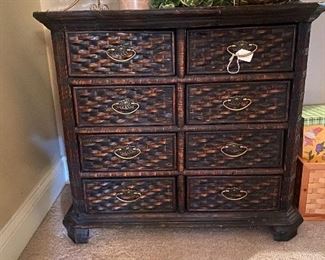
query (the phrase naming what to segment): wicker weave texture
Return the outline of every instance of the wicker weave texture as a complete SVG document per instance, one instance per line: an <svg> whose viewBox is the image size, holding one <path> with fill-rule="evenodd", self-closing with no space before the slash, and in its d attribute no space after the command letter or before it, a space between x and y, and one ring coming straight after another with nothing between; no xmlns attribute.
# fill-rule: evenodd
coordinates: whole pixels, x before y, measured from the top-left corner
<svg viewBox="0 0 325 260"><path fill-rule="evenodd" d="M135 171L158 170L174 170L176 166L175 152L176 134L125 134L121 135L117 134L112 134L108 135L79 135L81 168L84 171L99 171L103 172L108 171ZM118 149L124 149L128 147L135 148L138 152L128 155L126 151L117 153ZM123 159L117 156L116 153L125 157L135 157L132 159Z"/></svg>
<svg viewBox="0 0 325 260"><path fill-rule="evenodd" d="M77 33L71 32L67 34L68 55L69 59L69 71L71 76L85 76L89 75L98 76L137 76L141 75L150 76L174 75L174 37L173 32L126 32L108 31L106 32L93 32ZM125 62L120 62L112 59L107 55L107 51L111 48L124 48L132 50L136 55L131 59Z"/></svg>
<svg viewBox="0 0 325 260"><path fill-rule="evenodd" d="M209 133L187 133L186 148L187 152L186 163L187 169L240 168L271 167L282 167L283 130L262 130L260 131L224 131Z"/></svg>
<svg viewBox="0 0 325 260"><path fill-rule="evenodd" d="M325 168L324 166L324 170L311 170L309 179L306 205L305 214L318 214L325 215Z"/></svg>
<svg viewBox="0 0 325 260"><path fill-rule="evenodd" d="M74 93L76 108L77 121L79 126L107 126L142 125L171 125L175 124L175 106L174 102L175 91L174 86L167 86L163 87L153 86L148 87L144 86L115 86L117 87L75 88ZM119 112L136 112L129 114L124 114L114 111L114 105L128 99L139 106L138 109L135 105L131 110L122 110Z"/></svg>
<svg viewBox="0 0 325 260"><path fill-rule="evenodd" d="M93 180L85 180L84 185L85 201L88 213L103 213L126 212L169 212L175 210L175 178L145 178L143 179L115 179Z"/></svg>
<svg viewBox="0 0 325 260"><path fill-rule="evenodd" d="M279 197L281 177L276 176L270 177L262 176L254 177L188 177L188 190L187 194L188 206L188 211L228 211L261 210L274 210L278 208L279 204ZM236 200L229 200L231 199L238 199ZM234 192L233 189L237 189ZM225 198L222 193L226 196Z"/></svg>
<svg viewBox="0 0 325 260"><path fill-rule="evenodd" d="M242 83L222 83L200 84L187 85L187 92L188 103L187 114L187 120L188 124L204 124L225 123L248 122L266 122L287 121L289 82L261 82L257 83L249 82Z"/></svg>
<svg viewBox="0 0 325 260"><path fill-rule="evenodd" d="M197 30L190 30L188 33L188 44L189 48L188 55L188 73L192 74L221 73L227 73L227 66L231 56L227 51L227 47L240 41L244 41L250 44L256 44L258 48L255 53L251 62L240 62L241 67L240 72L256 72L279 71L291 71L293 68L294 47L295 41L295 27L291 25L289 26L271 26L221 29ZM232 71L236 69L231 67Z"/></svg>

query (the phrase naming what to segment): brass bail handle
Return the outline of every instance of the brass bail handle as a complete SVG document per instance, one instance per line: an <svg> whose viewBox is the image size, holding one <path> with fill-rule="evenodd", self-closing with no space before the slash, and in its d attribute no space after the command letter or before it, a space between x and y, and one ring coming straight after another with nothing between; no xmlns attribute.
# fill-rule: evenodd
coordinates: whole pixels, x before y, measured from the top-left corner
<svg viewBox="0 0 325 260"><path fill-rule="evenodd" d="M135 190L131 190L127 189L128 190L122 190L122 191L115 194L116 199L120 201L125 203L129 203L134 202L140 199L142 195L141 193ZM124 196L130 196L130 195L134 197L134 199L126 199L122 197Z"/></svg>
<svg viewBox="0 0 325 260"><path fill-rule="evenodd" d="M112 110L119 114L126 115L130 115L134 113L140 108L140 104L132 100L128 99L124 99L111 105Z"/></svg>
<svg viewBox="0 0 325 260"><path fill-rule="evenodd" d="M230 189L226 189L224 190L220 193L225 199L232 201L238 201L243 199L247 197L248 196L248 192L244 190L242 190L238 188L234 188ZM226 194L231 194L231 192L238 192L238 193L243 195L239 197L231 197Z"/></svg>
<svg viewBox="0 0 325 260"><path fill-rule="evenodd" d="M234 100L232 99L238 99L238 97L231 97L231 98L224 100L222 104L225 108L231 111L235 111L236 112L244 110L249 107L252 103L252 100L249 98L243 97L242 99L243 101L247 101L247 104L243 106L238 108L231 107L227 104L230 103L232 103L230 102Z"/></svg>
<svg viewBox="0 0 325 260"><path fill-rule="evenodd" d="M246 146L234 143L232 143L221 147L220 150L225 156L232 158L236 158L240 157L244 155L248 152L248 147ZM227 148L228 150L230 146L236 146L240 148L241 149L243 149L243 151L237 154L230 154L226 152Z"/></svg>
<svg viewBox="0 0 325 260"><path fill-rule="evenodd" d="M126 46L120 45L118 46L109 48L106 52L107 56L112 60L120 63L124 63L129 61L133 59L137 54L137 53L134 49L125 47ZM114 56L122 57L123 58L118 58Z"/></svg>
<svg viewBox="0 0 325 260"><path fill-rule="evenodd" d="M230 74L235 74L239 73L241 66L240 68L240 64L239 60L240 58L244 58L249 56L254 53L257 49L259 47L255 44L251 43L247 44L248 47L252 47L255 49L248 51L250 52L244 55L240 55L236 54L238 52L234 52L230 50L233 48L238 48L238 44L234 44L227 47L227 51L231 56L229 60L229 62L227 66L227 72ZM235 58L236 58L236 70L230 70L230 67L232 63Z"/></svg>
<svg viewBox="0 0 325 260"><path fill-rule="evenodd" d="M129 160L133 159L137 157L141 154L141 150L139 148L127 146L126 147L118 148L113 151L115 156L116 156L121 159L125 160Z"/></svg>

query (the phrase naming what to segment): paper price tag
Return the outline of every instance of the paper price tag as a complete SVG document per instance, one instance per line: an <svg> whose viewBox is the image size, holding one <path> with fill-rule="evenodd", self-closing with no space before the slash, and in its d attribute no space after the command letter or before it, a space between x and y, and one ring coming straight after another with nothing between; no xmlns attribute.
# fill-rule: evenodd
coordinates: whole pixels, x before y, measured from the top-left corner
<svg viewBox="0 0 325 260"><path fill-rule="evenodd" d="M253 57L254 53L248 50L242 49L238 50L235 54L237 56L238 60L241 60L247 62L251 62L251 61Z"/></svg>

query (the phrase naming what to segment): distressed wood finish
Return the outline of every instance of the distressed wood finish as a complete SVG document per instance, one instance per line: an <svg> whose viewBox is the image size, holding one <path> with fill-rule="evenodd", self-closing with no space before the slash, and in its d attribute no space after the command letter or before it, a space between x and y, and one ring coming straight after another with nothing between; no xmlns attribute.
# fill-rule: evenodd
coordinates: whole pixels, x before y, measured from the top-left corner
<svg viewBox="0 0 325 260"><path fill-rule="evenodd" d="M275 129L286 129L289 125L286 123L271 123L249 124L239 123L237 124L199 125L184 125L183 127L175 126L160 126L162 127L154 126L148 127L144 126L122 127L92 127L82 128L76 127L75 130L76 133L88 133L86 134L95 133L107 133L111 132L116 133L135 133L144 132L149 133L154 132L152 133L165 132L173 132L196 131L211 131L234 130L252 130Z"/></svg>
<svg viewBox="0 0 325 260"><path fill-rule="evenodd" d="M82 86L86 85L90 87L93 86L95 87L101 85L116 85L127 84L125 85L134 84L166 84L167 81L168 84L179 83L200 83L223 82L231 82L263 80L286 80L294 78L294 72L268 73L259 73L257 72L253 74L241 74L237 75L225 74L215 75L211 74L205 75L189 75L181 76L182 74L178 77L173 76L171 77L141 77L137 78L133 77L109 78L96 78L74 77L67 79L71 85L78 85ZM184 67L183 72L184 74Z"/></svg>
<svg viewBox="0 0 325 260"><path fill-rule="evenodd" d="M136 10L91 12L87 11L63 12L38 12L34 13L34 17L50 29L57 31L82 31L95 30L93 31L112 29L135 29L140 30L157 28L158 29L183 28L198 28L246 25L292 24L302 22L311 22L319 16L325 8L316 3L302 3L294 3L279 5L262 6L264 5L232 7L233 6L210 8L183 8L159 10Z"/></svg>
<svg viewBox="0 0 325 260"><path fill-rule="evenodd" d="M294 3L281 5L202 8L185 8L161 10L113 11L36 12L33 16L52 31L67 155L73 199L73 204L63 221L69 236L75 243L87 243L89 235L89 228L108 227L123 224L139 224L167 226L250 226L259 225L271 227L275 240L286 241L295 236L302 219L294 204L297 184L296 177L296 164L300 141L300 124L311 22L324 11L324 7L314 3ZM241 71L233 76L225 71L231 55L225 49L240 40L259 45L250 63L241 62Z"/></svg>
<svg viewBox="0 0 325 260"><path fill-rule="evenodd" d="M307 64L309 45L311 23L300 23L298 27L298 40L296 54L296 61L295 66L296 76L293 81L292 93L297 93L291 97L291 105L289 112L289 125L291 126L288 132L287 141L290 145L286 145L285 158L285 167L287 170L288 174L284 176L284 186L282 190L283 202L282 208L285 208L294 203L295 186L296 178L296 170L298 155L301 149L301 143L302 132L301 128L303 124L301 115L302 111L304 95L304 90L307 68Z"/></svg>
<svg viewBox="0 0 325 260"><path fill-rule="evenodd" d="M55 58L55 62L57 74L57 80L59 88L59 92L63 127L64 133L65 145L69 174L70 184L73 199L72 208L77 212L81 212L85 211L83 192L81 188L82 186L82 182L79 176L80 168L79 157L77 151L79 147L76 135L73 127L76 125L74 115L72 93L67 81L68 77L66 62L64 33L60 32L52 32L53 48ZM76 242L83 241L88 241L85 237L90 232L83 232L73 227L67 228L69 236Z"/></svg>

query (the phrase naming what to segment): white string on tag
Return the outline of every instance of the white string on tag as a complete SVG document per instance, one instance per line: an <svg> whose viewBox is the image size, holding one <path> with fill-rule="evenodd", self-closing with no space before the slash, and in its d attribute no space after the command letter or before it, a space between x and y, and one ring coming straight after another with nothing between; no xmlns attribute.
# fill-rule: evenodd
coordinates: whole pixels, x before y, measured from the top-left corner
<svg viewBox="0 0 325 260"><path fill-rule="evenodd" d="M227 69L228 73L233 74L237 74L240 70L240 65L239 60L236 55L234 54L230 57L229 62L227 66ZM236 62L237 60L237 70L235 71L231 71L230 68L231 65L235 57L236 59L237 57Z"/></svg>
<svg viewBox="0 0 325 260"><path fill-rule="evenodd" d="M231 54L228 65L227 66L227 72L230 74L235 74L239 73L240 69L240 61L249 62L251 62L255 51L257 50L258 46L255 44L247 44L248 47L254 47L254 49L253 50L249 50L242 48L240 49L235 53L230 50L232 48L238 48L238 46L234 44L227 47L227 50L229 54ZM236 61L237 69L232 71L230 68L231 65L234 59L236 59Z"/></svg>

